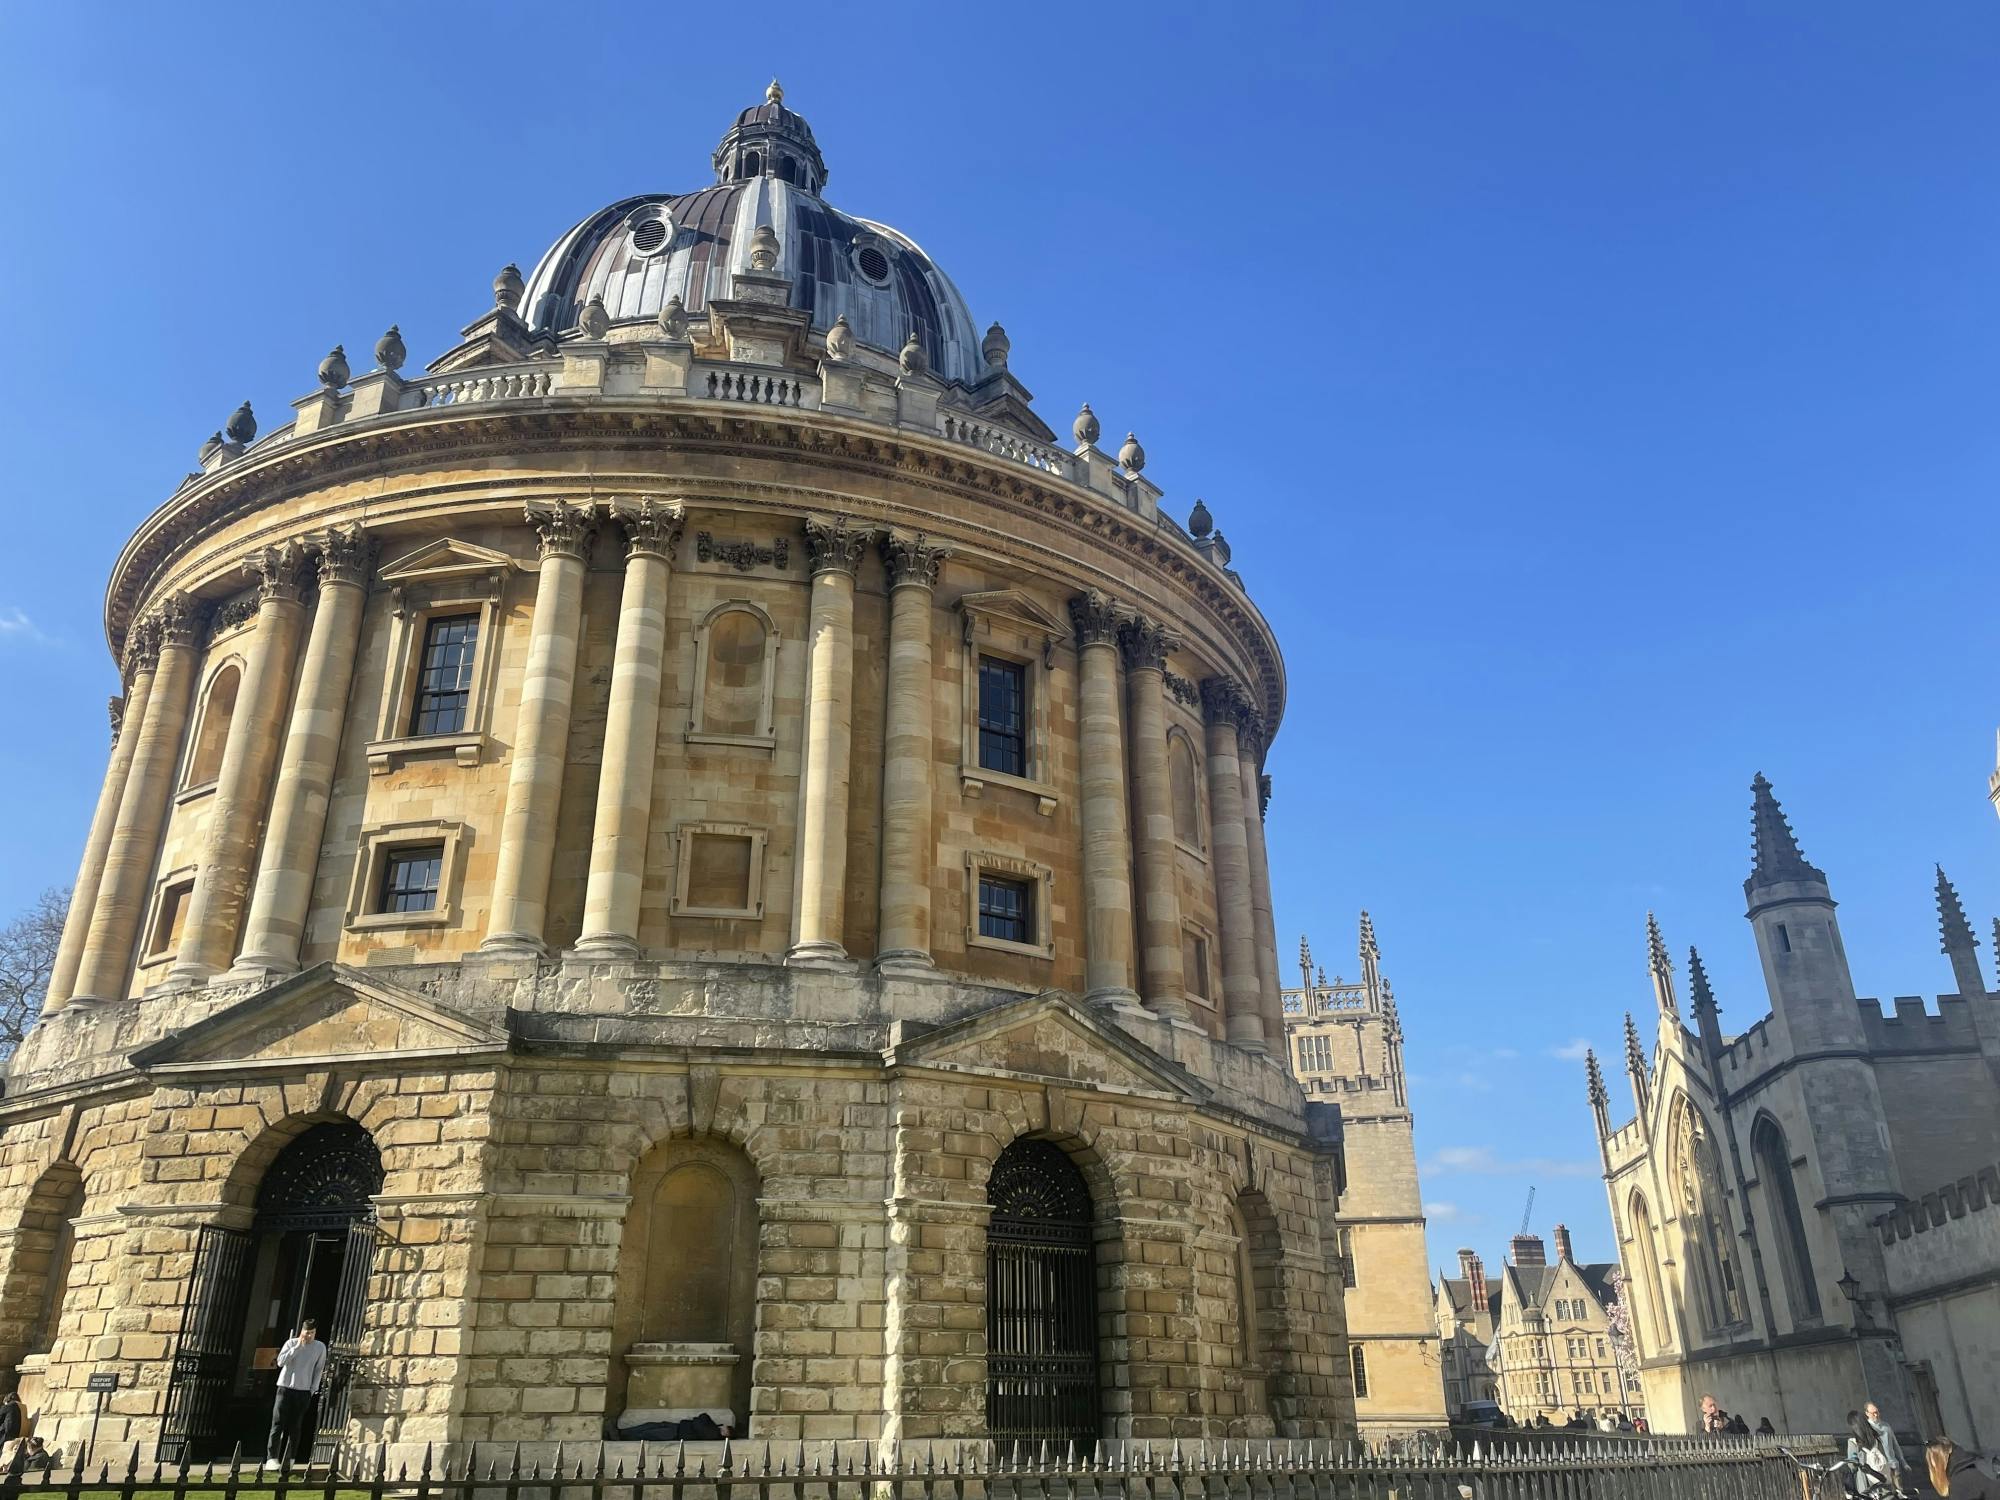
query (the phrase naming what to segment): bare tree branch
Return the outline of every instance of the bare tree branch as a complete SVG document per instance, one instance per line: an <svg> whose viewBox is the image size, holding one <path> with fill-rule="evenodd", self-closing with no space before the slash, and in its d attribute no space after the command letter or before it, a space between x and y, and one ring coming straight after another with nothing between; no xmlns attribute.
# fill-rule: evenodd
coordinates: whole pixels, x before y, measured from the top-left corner
<svg viewBox="0 0 2000 1500"><path fill-rule="evenodd" d="M63 930L71 892L66 887L46 889L30 908L0 930L0 1057L11 1055L40 1013Z"/></svg>

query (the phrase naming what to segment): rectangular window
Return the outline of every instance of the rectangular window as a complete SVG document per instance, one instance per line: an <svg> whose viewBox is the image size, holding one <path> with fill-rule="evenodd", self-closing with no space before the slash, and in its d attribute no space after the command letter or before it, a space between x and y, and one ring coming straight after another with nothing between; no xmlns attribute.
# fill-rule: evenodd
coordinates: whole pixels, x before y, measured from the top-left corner
<svg viewBox="0 0 2000 1500"><path fill-rule="evenodd" d="M433 617L427 622L419 666L410 733L416 736L455 734L464 731L472 684L478 633L478 614Z"/></svg>
<svg viewBox="0 0 2000 1500"><path fill-rule="evenodd" d="M1604 1338L1597 1338L1595 1342L1597 1358L1601 1360L1607 1357L1606 1344Z"/></svg>
<svg viewBox="0 0 2000 1500"><path fill-rule="evenodd" d="M982 936L1015 943L1033 945L1036 941L1033 884L1029 881L1008 879L982 873L979 878L978 901L979 930Z"/></svg>
<svg viewBox="0 0 2000 1500"><path fill-rule="evenodd" d="M1184 931L1184 983L1188 992L1199 999L1210 1000L1209 967L1209 945L1205 938L1191 931Z"/></svg>
<svg viewBox="0 0 2000 1500"><path fill-rule="evenodd" d="M713 911L747 910L750 906L754 848L751 837L695 831L689 835L686 906Z"/></svg>
<svg viewBox="0 0 2000 1500"><path fill-rule="evenodd" d="M1368 1394L1368 1383L1365 1356L1363 1347L1357 1343L1351 1347L1351 1365L1354 1394L1356 1398L1366 1398Z"/></svg>
<svg viewBox="0 0 2000 1500"><path fill-rule="evenodd" d="M1026 741L1027 668L1023 664L983 655L978 658L978 709L979 765L985 769L1016 776L1027 776Z"/></svg>
<svg viewBox="0 0 2000 1500"><path fill-rule="evenodd" d="M177 952L182 934L187 906L193 887L193 880L188 880L169 887L161 894L159 910L155 922L148 957L157 957Z"/></svg>
<svg viewBox="0 0 2000 1500"><path fill-rule="evenodd" d="M382 884L377 910L382 913L428 912L437 909L444 855L442 842L389 849L384 859Z"/></svg>

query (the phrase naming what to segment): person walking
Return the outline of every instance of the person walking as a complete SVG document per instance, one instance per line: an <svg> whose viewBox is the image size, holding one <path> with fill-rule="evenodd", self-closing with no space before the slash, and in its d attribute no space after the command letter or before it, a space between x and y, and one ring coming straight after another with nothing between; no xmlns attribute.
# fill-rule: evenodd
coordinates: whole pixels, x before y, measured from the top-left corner
<svg viewBox="0 0 2000 1500"><path fill-rule="evenodd" d="M1857 1411L1849 1411L1848 1416L1848 1434L1845 1456L1852 1467L1854 1493L1861 1496L1874 1495L1888 1486L1887 1461L1882 1452L1879 1435L1871 1424Z"/></svg>
<svg viewBox="0 0 2000 1500"><path fill-rule="evenodd" d="M21 1437L24 1423L24 1413L17 1391L9 1391L0 1400L0 1444Z"/></svg>
<svg viewBox="0 0 2000 1500"><path fill-rule="evenodd" d="M319 1389L325 1370L326 1353L324 1344L318 1340L315 1320L306 1319L280 1349L276 1362L279 1371L264 1468L282 1467L296 1451L306 1415Z"/></svg>
<svg viewBox="0 0 2000 1500"><path fill-rule="evenodd" d="M1926 1450L1927 1467L1933 1490L1945 1500L2000 1500L2000 1486L1980 1470L1971 1451L1957 1447L1948 1436L1941 1435L1930 1442Z"/></svg>
<svg viewBox="0 0 2000 1500"><path fill-rule="evenodd" d="M1906 1461L1893 1427L1883 1419L1878 1404L1870 1400L1863 1408L1864 1418L1878 1435L1879 1446L1887 1465L1887 1475L1894 1491L1900 1495L1907 1491L1908 1485Z"/></svg>

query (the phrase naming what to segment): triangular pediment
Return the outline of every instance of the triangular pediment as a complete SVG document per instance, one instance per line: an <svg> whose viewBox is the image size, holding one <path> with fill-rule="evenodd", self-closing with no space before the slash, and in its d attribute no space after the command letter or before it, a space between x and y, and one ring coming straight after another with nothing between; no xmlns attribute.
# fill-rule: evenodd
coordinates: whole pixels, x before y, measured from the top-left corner
<svg viewBox="0 0 2000 1500"><path fill-rule="evenodd" d="M509 1039L506 1029L444 1009L427 997L347 966L327 963L292 977L135 1051L129 1060L142 1071L260 1063L291 1063L365 1058L442 1056L505 1050Z"/></svg>
<svg viewBox="0 0 2000 1500"><path fill-rule="evenodd" d="M1183 1067L1078 1007L1065 992L1052 990L969 1016L917 1035L899 1037L886 1054L890 1065L1008 1074L1060 1081L1115 1091L1160 1094L1200 1101L1212 1091Z"/></svg>
<svg viewBox="0 0 2000 1500"><path fill-rule="evenodd" d="M449 538L441 538L424 544L383 566L378 575L386 583L401 584L477 576L485 577L511 570L516 564L504 553Z"/></svg>
<svg viewBox="0 0 2000 1500"><path fill-rule="evenodd" d="M961 596L957 603L958 609L969 617L985 617L1006 620L1032 633L1058 640L1069 633L1068 625L1054 616L1030 596L1017 590L1004 589L971 593Z"/></svg>

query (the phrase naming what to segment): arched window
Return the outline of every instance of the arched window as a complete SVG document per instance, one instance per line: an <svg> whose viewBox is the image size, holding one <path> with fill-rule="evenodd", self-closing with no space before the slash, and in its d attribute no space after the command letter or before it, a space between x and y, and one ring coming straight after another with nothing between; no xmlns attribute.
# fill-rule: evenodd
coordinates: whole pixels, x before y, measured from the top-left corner
<svg viewBox="0 0 2000 1500"><path fill-rule="evenodd" d="M1177 729L1170 732L1168 746L1174 832L1177 842L1191 850L1199 852L1203 848L1200 805L1199 772L1193 747L1186 733Z"/></svg>
<svg viewBox="0 0 2000 1500"><path fill-rule="evenodd" d="M685 1138L664 1142L647 1154L635 1171L620 1251L613 1340L624 1368L613 1375L613 1411L651 1411L698 1406L745 1434L750 1413L757 1268L759 1178L754 1166L741 1151L724 1141Z"/></svg>
<svg viewBox="0 0 2000 1500"><path fill-rule="evenodd" d="M240 667L232 660L213 676L203 703L194 744L183 786L198 787L214 782L218 777L240 686Z"/></svg>
<svg viewBox="0 0 2000 1500"><path fill-rule="evenodd" d="M1231 1207L1231 1231L1237 1239L1235 1266L1238 1323L1237 1336L1238 1362L1243 1376L1241 1414L1248 1418L1266 1418L1269 1414L1267 1365L1260 1308L1266 1297L1276 1297L1272 1264L1279 1252L1275 1224L1269 1205L1260 1193L1251 1192Z"/></svg>
<svg viewBox="0 0 2000 1500"><path fill-rule="evenodd" d="M1673 1144L1673 1169L1685 1238L1693 1264L1693 1279L1705 1329L1714 1334L1743 1321L1742 1287L1737 1271L1719 1161L1713 1140L1684 1095L1677 1103L1674 1128L1669 1136Z"/></svg>
<svg viewBox="0 0 2000 1500"><path fill-rule="evenodd" d="M746 152L743 158L743 170L742 175L746 177L754 177L760 175L762 169L761 156L757 151Z"/></svg>
<svg viewBox="0 0 2000 1500"><path fill-rule="evenodd" d="M1351 1344L1350 1349L1350 1362L1354 1396L1358 1399L1365 1399L1368 1395L1368 1376L1364 1348L1359 1344Z"/></svg>
<svg viewBox="0 0 2000 1500"><path fill-rule="evenodd" d="M1096 1272L1092 1205L1087 1183L1067 1156L1050 1141L1023 1137L1010 1144L996 1160L987 1189L992 1211L987 1230L987 1423L989 1436L999 1441L1074 1443L1087 1450L1098 1437L1098 1337L1095 1303Z"/></svg>
<svg viewBox="0 0 2000 1500"><path fill-rule="evenodd" d="M746 602L736 601L717 606L697 627L695 705L689 736L698 742L711 739L733 744L768 744L774 735L773 682L778 637L772 622L762 610Z"/></svg>
<svg viewBox="0 0 2000 1500"><path fill-rule="evenodd" d="M1657 1239L1647 1202L1643 1194L1635 1193L1630 1201L1629 1214L1645 1313L1634 1321L1635 1332L1650 1317L1656 1352L1665 1350L1671 1342L1670 1325L1663 1287Z"/></svg>
<svg viewBox="0 0 2000 1500"><path fill-rule="evenodd" d="M1752 1149L1764 1198L1765 1220L1776 1240L1794 1323L1819 1319L1822 1311L1786 1137L1774 1118L1761 1115L1752 1133Z"/></svg>
<svg viewBox="0 0 2000 1500"><path fill-rule="evenodd" d="M792 158L787 156L779 158L778 173L779 178L788 183L796 182L796 161Z"/></svg>

